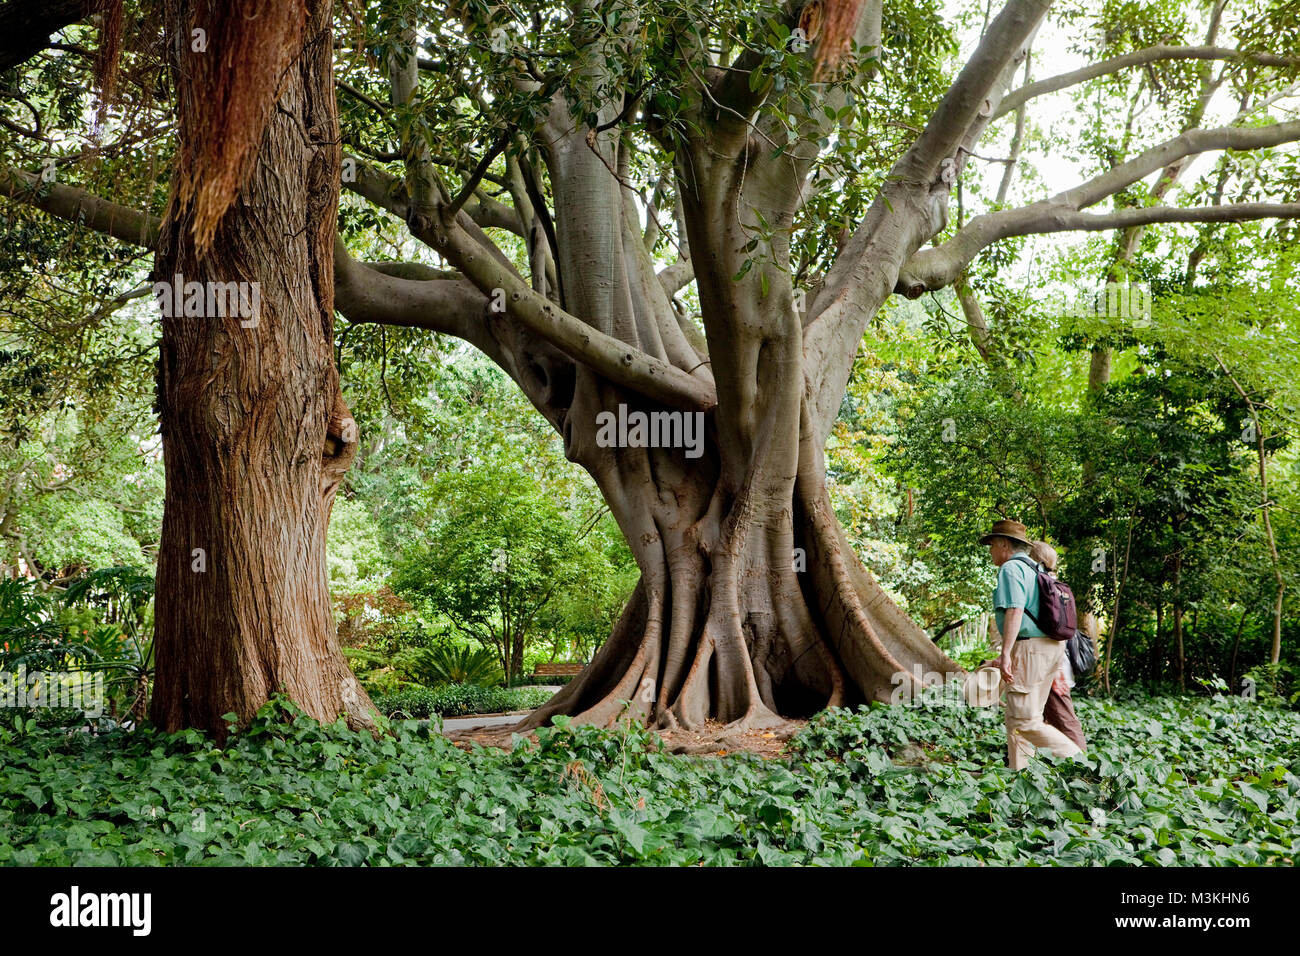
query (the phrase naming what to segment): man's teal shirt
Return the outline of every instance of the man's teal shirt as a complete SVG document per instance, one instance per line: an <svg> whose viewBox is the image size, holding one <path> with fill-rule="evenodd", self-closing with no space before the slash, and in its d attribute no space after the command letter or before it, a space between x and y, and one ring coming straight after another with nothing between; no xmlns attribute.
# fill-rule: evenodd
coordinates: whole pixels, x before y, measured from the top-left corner
<svg viewBox="0 0 1300 956"><path fill-rule="evenodd" d="M1029 615L1039 615L1039 599L1035 568L1019 557L1005 561L998 570L997 585L993 594L993 604L999 633L1005 636L1004 627L1005 609L1013 607L1027 608L1027 612L1022 616L1017 637L1043 637L1048 636L1036 626Z"/></svg>

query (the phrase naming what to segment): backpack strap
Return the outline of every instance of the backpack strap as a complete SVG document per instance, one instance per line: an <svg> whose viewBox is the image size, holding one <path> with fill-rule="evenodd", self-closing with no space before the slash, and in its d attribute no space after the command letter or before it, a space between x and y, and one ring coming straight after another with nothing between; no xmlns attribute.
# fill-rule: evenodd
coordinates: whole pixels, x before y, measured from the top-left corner
<svg viewBox="0 0 1300 956"><path fill-rule="evenodd" d="M1037 574L1040 569L1039 564L1026 554L1020 553L1012 555L1011 560L1019 560L1030 565L1035 570L1035 586L1036 592L1039 591L1037 584ZM1041 626L1037 617L1026 607L1022 609L1026 615L1031 619L1037 629L1046 633ZM1041 592L1039 595L1041 601Z"/></svg>

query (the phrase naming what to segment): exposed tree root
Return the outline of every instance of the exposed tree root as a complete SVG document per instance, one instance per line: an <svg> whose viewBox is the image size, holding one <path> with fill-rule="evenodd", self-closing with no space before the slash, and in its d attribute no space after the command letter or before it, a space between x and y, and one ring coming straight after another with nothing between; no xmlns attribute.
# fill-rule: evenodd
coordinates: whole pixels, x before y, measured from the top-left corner
<svg viewBox="0 0 1300 956"><path fill-rule="evenodd" d="M860 563L832 511L820 458L809 442L802 442L797 480L790 482L788 505L773 509L770 498L753 501L750 484L734 495L712 494L688 525L680 509L699 494L669 498L660 485L659 507L644 507L624 525L650 527L638 537L628 534L644 572L611 637L580 676L511 730L523 734L565 713L576 723L609 726L629 716L661 731L695 733L707 726L717 728L718 738L788 725L787 718L868 700L888 701L898 688L910 691L928 671L944 674L960 670L889 598ZM616 515L635 508L623 485L607 474L602 482ZM636 478L640 469L622 456L616 478Z"/></svg>

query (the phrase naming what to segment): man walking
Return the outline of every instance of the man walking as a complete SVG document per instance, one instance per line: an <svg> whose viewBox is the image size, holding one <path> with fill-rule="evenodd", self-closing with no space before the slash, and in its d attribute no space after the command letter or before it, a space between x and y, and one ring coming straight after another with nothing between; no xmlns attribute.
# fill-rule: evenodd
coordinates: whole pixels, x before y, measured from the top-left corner
<svg viewBox="0 0 1300 956"><path fill-rule="evenodd" d="M1022 769L1037 747L1046 747L1059 756L1074 756L1081 749L1065 735L1043 721L1043 711L1055 676L1061 667L1065 644L1045 635L1033 622L1030 615L1037 615L1039 599L1035 569L1029 560L1016 559L1016 554L1029 558L1030 543L1025 526L1017 521L1004 519L994 522L990 532L979 538L979 544L989 546L991 560L999 571L993 598L996 622L1002 639L999 667L1006 690L1005 719L1009 766L1014 770Z"/></svg>

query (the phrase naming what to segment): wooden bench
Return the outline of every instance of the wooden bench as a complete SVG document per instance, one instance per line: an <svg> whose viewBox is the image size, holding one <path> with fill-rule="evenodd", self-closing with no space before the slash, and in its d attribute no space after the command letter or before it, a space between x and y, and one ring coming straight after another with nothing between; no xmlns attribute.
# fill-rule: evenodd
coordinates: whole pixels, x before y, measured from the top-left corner
<svg viewBox="0 0 1300 956"><path fill-rule="evenodd" d="M576 676L587 666L583 663L547 663L537 665L534 670L534 674L539 677L548 676Z"/></svg>

